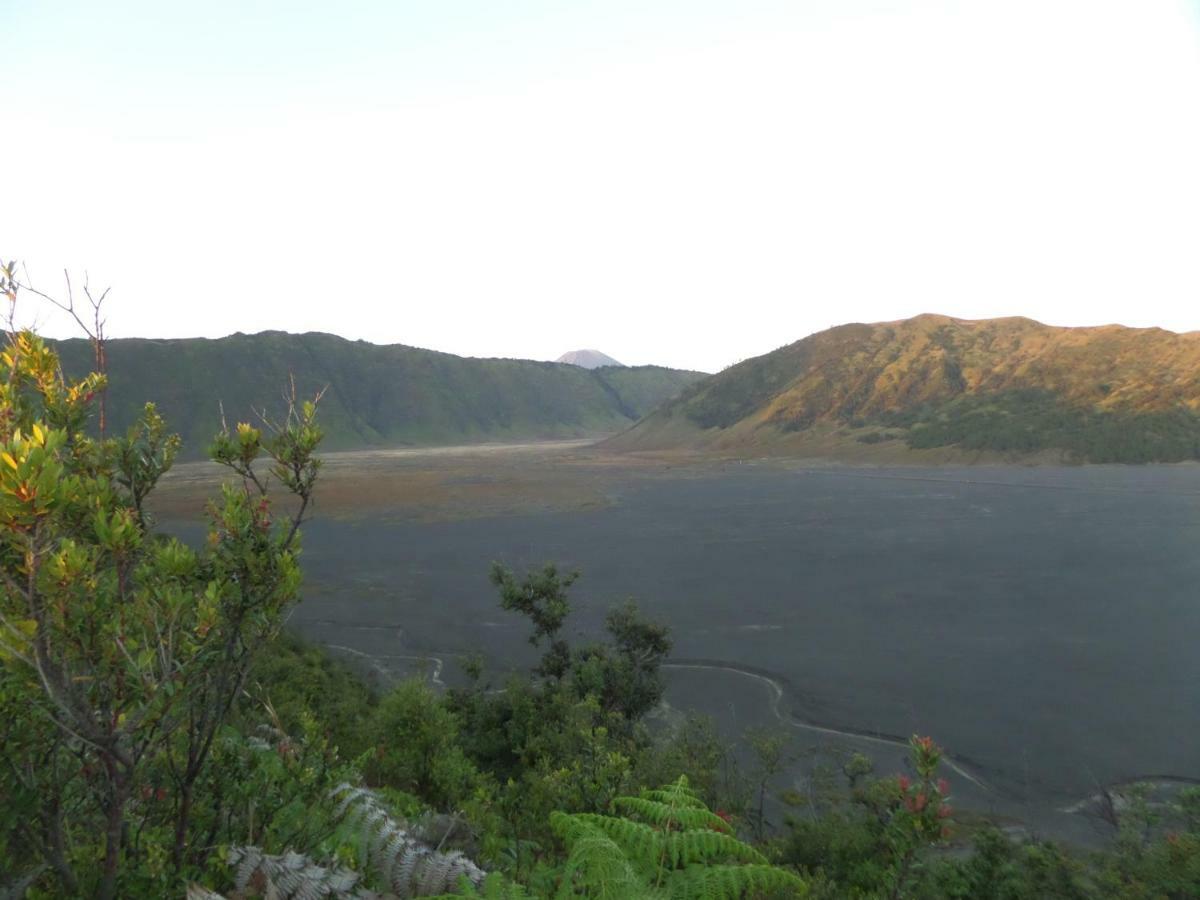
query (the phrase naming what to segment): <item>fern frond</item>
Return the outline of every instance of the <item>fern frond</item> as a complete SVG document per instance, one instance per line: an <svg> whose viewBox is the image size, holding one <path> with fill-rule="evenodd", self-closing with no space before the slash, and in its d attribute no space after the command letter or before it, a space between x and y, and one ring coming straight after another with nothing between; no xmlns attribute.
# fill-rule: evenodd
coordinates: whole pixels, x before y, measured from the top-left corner
<svg viewBox="0 0 1200 900"><path fill-rule="evenodd" d="M648 789L641 791L640 796L670 805L680 807L707 808L706 805L690 787L686 776L681 776L676 782L658 789Z"/></svg>
<svg viewBox="0 0 1200 900"><path fill-rule="evenodd" d="M769 865L763 854L730 834L728 824L696 801L684 778L672 785L636 798L616 798L614 807L627 810L645 821L588 813L575 814L551 813L550 826L567 846L569 854L561 882L559 897L632 898L665 898L685 900L737 900L764 895L803 897L809 892L806 883L792 872Z"/></svg>
<svg viewBox="0 0 1200 900"><path fill-rule="evenodd" d="M746 897L773 894L801 898L808 895L808 886L800 877L784 869L764 864L742 865L695 866L677 870L671 874L667 882L669 900L741 900Z"/></svg>
<svg viewBox="0 0 1200 900"><path fill-rule="evenodd" d="M676 782L658 789L642 791L639 797L619 797L614 800L614 807L630 812L646 822L665 829L678 828L686 829L705 828L731 833L732 829L726 821L709 810L706 805L689 786L686 776L681 776Z"/></svg>
<svg viewBox="0 0 1200 900"><path fill-rule="evenodd" d="M331 797L341 796L341 800L335 811L335 818L341 818L345 816L355 801L371 793L368 789L361 787L354 787L344 782L331 792Z"/></svg>
<svg viewBox="0 0 1200 900"><path fill-rule="evenodd" d="M569 853L563 872L559 897L585 896L605 900L630 900L652 896L644 882L637 874L622 848L600 828L581 817L554 811L550 818L551 827L568 845Z"/></svg>
<svg viewBox="0 0 1200 900"><path fill-rule="evenodd" d="M459 898L473 898L473 900L532 900L533 895L529 894L521 884L507 880L499 872L493 872L488 874L481 884L476 885L468 880L462 880L459 885L459 893L443 895L432 900L459 900Z"/></svg>
<svg viewBox="0 0 1200 900"><path fill-rule="evenodd" d="M703 806L677 806L660 800L644 797L616 797L613 802L615 808L633 815L642 820L659 828L676 827L684 829L698 829L705 828L730 834L732 830L730 824Z"/></svg>
<svg viewBox="0 0 1200 900"><path fill-rule="evenodd" d="M266 723L261 723L254 729L255 733L246 738L246 743L253 749L260 751L275 751L282 740L286 740L288 736L276 727Z"/></svg>
<svg viewBox="0 0 1200 900"><path fill-rule="evenodd" d="M754 864L767 864L767 859L753 847L726 833L704 829L668 833L665 837L667 856L672 867L733 861Z"/></svg>
<svg viewBox="0 0 1200 900"><path fill-rule="evenodd" d="M242 894L249 888L270 889L282 900L317 900L321 898L335 898L339 900L363 900L377 897L373 892L357 889L359 875L349 870L320 867L302 855L292 852L279 856L265 855L258 846L231 847L228 859L230 866L235 868L235 889Z"/></svg>
<svg viewBox="0 0 1200 900"><path fill-rule="evenodd" d="M563 817L572 820L570 824L563 822L560 834L569 844L573 837L586 835L589 829L599 830L620 847L623 853L635 864L652 871L658 864L666 845L664 832L644 823L622 818L590 813L579 813Z"/></svg>
<svg viewBox="0 0 1200 900"><path fill-rule="evenodd" d="M343 783L331 792L330 798L338 801L337 816L362 828L368 863L400 898L435 896L452 892L464 877L469 883L478 885L484 881L485 873L469 859L459 852L442 853L433 850L417 839L392 817L377 795L368 789Z"/></svg>
<svg viewBox="0 0 1200 900"><path fill-rule="evenodd" d="M621 847L632 862L651 872L661 866L673 868L700 863L740 862L766 864L767 860L758 850L728 834L704 828L681 831L663 831L646 824L626 819L596 814L583 813L572 816L575 821L600 830Z"/></svg>

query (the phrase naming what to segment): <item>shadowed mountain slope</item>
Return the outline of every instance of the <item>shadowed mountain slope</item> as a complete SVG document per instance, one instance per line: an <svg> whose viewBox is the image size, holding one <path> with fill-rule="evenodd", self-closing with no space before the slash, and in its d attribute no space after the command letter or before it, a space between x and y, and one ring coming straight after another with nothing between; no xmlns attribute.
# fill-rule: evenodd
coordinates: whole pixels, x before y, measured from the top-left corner
<svg viewBox="0 0 1200 900"><path fill-rule="evenodd" d="M108 342L110 428L125 429L146 400L154 401L172 428L184 436L186 456L201 456L220 424L220 403L230 423L241 420L257 423L253 409L280 410L290 374L294 374L299 395L308 396L327 386L321 414L328 449L585 436L620 430L704 375L652 366L589 371L572 365L509 359L475 359L399 345L382 346L320 333L267 332L214 339L121 339ZM56 342L67 373L78 376L92 367L91 347L83 339Z"/></svg>
<svg viewBox="0 0 1200 900"><path fill-rule="evenodd" d="M691 387L609 444L618 449L694 448L753 449L863 458L913 458L911 451L943 450L1014 457L1037 454L1079 461L1174 461L1200 458L1200 331L1186 334L1118 326L1061 329L1021 318L968 321L931 314L897 322L842 325L741 363Z"/></svg>

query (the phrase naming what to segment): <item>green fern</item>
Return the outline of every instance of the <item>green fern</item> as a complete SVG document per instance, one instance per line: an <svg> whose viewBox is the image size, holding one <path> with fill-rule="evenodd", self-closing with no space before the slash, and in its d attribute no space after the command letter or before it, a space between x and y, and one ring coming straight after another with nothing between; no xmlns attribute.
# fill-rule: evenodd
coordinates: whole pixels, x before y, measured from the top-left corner
<svg viewBox="0 0 1200 900"><path fill-rule="evenodd" d="M766 865L768 861L758 850L730 835L719 832L693 830L667 834L666 839L666 861L674 868L696 865L707 865L719 860L729 860L747 864Z"/></svg>
<svg viewBox="0 0 1200 900"><path fill-rule="evenodd" d="M568 848L569 856L560 881L559 897L620 898L654 900L730 900L767 895L800 897L807 893L806 883L789 871L769 865L761 853L733 836L728 822L710 812L682 778L674 784L634 797L616 798L614 808L628 814L624 817L589 814L552 813L551 826Z"/></svg>
<svg viewBox="0 0 1200 900"><path fill-rule="evenodd" d="M602 900L628 900L650 896L642 879L620 845L599 828L563 813L552 813L552 827L561 831L569 847L569 855L565 865L559 893L560 897L576 896L576 885L586 886L585 896Z"/></svg>
<svg viewBox="0 0 1200 900"><path fill-rule="evenodd" d="M466 877L462 878L458 887L458 893L440 895L429 900L462 900L462 898L476 898L476 900L532 900L532 895L527 892L522 885L508 880L498 872L492 872L480 883L476 884Z"/></svg>
<svg viewBox="0 0 1200 900"><path fill-rule="evenodd" d="M676 782L658 789L643 790L639 796L647 799L654 800L675 807L688 807L696 809L707 809L706 805L695 792L691 789L686 776L681 776Z"/></svg>
<svg viewBox="0 0 1200 900"><path fill-rule="evenodd" d="M669 900L735 900L739 898L763 896L782 896L803 897L807 895L807 885L796 875L782 868L763 864L737 866L731 865L689 867L675 872L667 882Z"/></svg>
<svg viewBox="0 0 1200 900"><path fill-rule="evenodd" d="M765 857L752 847L726 833L707 829L692 829L680 831L665 831L647 824L628 819L594 814L578 814L573 818L599 829L625 850L632 860L655 870L664 859L670 867L717 861L732 860L748 863L767 863Z"/></svg>
<svg viewBox="0 0 1200 900"><path fill-rule="evenodd" d="M662 849L661 832L646 824L627 819L588 813L570 815L556 812L551 814L551 826L569 847L573 848L581 841L599 836L604 837L617 848L623 862L633 864L642 870L656 866Z"/></svg>
<svg viewBox="0 0 1200 900"><path fill-rule="evenodd" d="M659 789L643 791L639 797L619 797L614 800L614 807L618 810L627 812L655 826L667 829L709 829L727 833L733 831L725 820L711 812L699 797L691 789L685 776L681 776L676 782Z"/></svg>

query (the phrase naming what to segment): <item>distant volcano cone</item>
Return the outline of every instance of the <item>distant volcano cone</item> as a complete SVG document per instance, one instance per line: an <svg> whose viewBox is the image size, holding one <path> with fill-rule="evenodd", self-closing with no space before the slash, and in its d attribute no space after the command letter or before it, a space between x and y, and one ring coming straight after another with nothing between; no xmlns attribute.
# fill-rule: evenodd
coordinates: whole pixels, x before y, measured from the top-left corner
<svg viewBox="0 0 1200 900"><path fill-rule="evenodd" d="M566 352L555 361L573 365L588 369L592 369L609 366L623 367L622 363L599 351L590 349L585 349Z"/></svg>

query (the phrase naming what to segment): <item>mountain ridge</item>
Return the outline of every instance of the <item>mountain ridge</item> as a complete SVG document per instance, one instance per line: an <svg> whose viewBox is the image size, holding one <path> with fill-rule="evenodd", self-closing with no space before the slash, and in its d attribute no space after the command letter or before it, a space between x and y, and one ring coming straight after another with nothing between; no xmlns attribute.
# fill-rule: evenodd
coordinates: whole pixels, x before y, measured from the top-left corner
<svg viewBox="0 0 1200 900"><path fill-rule="evenodd" d="M913 318L872 324L851 323L823 331L731 367L693 386L608 444L615 449L789 449L802 455L807 437L829 450L832 434L860 444L905 445L909 451L947 449L1014 457L1048 454L1075 461L1174 461L1200 458L1200 332L1183 333L1109 325L1074 328L1046 325L1024 317L974 320L927 313Z"/></svg>
<svg viewBox="0 0 1200 900"><path fill-rule="evenodd" d="M470 443L482 441L596 436L620 430L704 374L651 366L593 370L550 362L501 358L471 358L399 344L383 345L317 332L266 331L215 338L120 338L107 341L109 380L108 418L111 430L127 428L146 400L155 402L171 428L182 434L186 458L200 457L220 424L222 406L229 420L256 421L255 409L280 409L282 392L294 373L298 395L310 396L327 387L321 408L328 449ZM77 377L93 368L92 348L85 339L51 341L60 354L65 373Z"/></svg>

